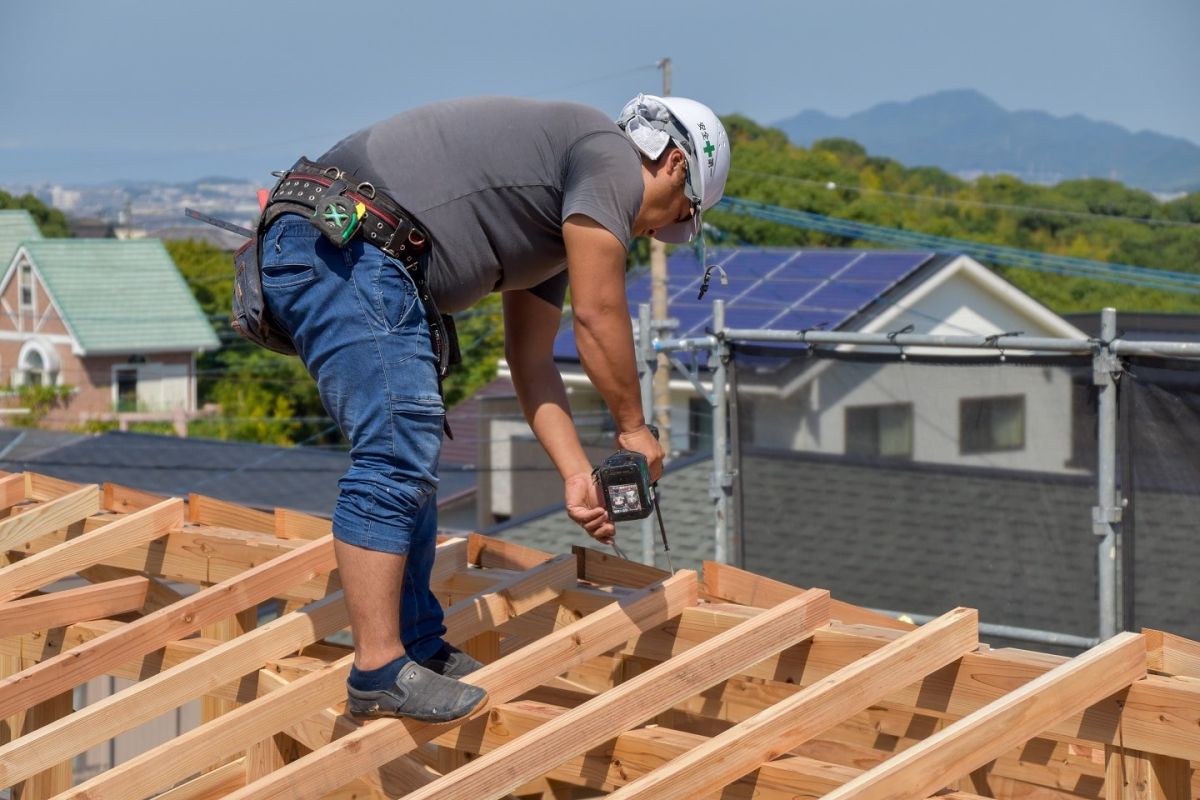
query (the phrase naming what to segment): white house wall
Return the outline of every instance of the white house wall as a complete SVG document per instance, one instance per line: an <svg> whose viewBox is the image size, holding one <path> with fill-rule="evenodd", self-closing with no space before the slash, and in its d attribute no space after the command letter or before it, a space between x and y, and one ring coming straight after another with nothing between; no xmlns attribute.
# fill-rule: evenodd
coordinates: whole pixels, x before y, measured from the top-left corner
<svg viewBox="0 0 1200 800"><path fill-rule="evenodd" d="M1068 463L1072 457L1071 418L1072 385L1070 373L1061 367L985 367L916 365L909 363L874 364L828 362L818 377L789 398L752 393L746 394L751 419L746 433L751 445L842 455L846 452L846 409L855 407L911 403L913 408L913 460L918 461L1065 473L1079 472L1078 467ZM1024 446L1019 450L963 454L959 443L961 400L1022 395L1025 400Z"/></svg>

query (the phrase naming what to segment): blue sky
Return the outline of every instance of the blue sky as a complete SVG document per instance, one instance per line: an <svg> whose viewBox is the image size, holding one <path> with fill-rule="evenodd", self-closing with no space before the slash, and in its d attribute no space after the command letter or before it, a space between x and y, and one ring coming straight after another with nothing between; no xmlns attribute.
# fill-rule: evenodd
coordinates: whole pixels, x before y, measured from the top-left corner
<svg viewBox="0 0 1200 800"><path fill-rule="evenodd" d="M344 134L387 115L439 99L476 94L509 94L586 102L614 113L632 93L662 86L654 63L664 55L673 58L673 92L705 101L720 113L739 112L768 123L811 108L842 116L884 101L905 100L945 88L976 88L1007 108L1081 114L1136 130L1151 130L1200 142L1200 3L1195 0L824 0L659 3L618 1L580 3L544 0L334 3L309 0L118 0L79 2L0 0L0 185L140 179L180 180L217 174L260 179L303 153L315 156Z"/></svg>

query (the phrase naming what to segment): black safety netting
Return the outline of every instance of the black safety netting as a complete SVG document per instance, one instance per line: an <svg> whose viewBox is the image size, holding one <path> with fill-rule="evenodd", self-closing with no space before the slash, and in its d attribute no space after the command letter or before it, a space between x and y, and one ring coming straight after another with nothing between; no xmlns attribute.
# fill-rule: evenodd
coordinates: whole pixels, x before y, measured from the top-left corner
<svg viewBox="0 0 1200 800"><path fill-rule="evenodd" d="M1200 362L1181 359L1135 358L1126 360L1120 382L1119 467L1125 504L1121 527L1123 623L1126 629L1156 628L1200 640Z"/></svg>
<svg viewBox="0 0 1200 800"><path fill-rule="evenodd" d="M1098 635L1097 540L1091 523L1096 491L1097 390L1092 381L1092 358L978 354L950 357L915 352L864 354L737 345L734 352L735 555L748 570L801 586L827 587L837 598L874 609L935 616L959 605L979 609L981 622L1086 637ZM1165 524L1188 527L1195 514L1181 514L1170 524L1168 509L1194 501L1187 493L1176 499L1165 484L1156 500ZM1174 607L1154 611L1171 630L1189 635ZM1138 559L1152 550L1138 542Z"/></svg>

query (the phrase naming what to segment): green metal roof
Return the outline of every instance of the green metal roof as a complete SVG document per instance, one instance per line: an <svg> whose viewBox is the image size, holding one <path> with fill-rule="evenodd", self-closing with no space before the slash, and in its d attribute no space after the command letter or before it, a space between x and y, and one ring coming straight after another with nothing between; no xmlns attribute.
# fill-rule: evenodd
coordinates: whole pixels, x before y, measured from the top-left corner
<svg viewBox="0 0 1200 800"><path fill-rule="evenodd" d="M86 354L113 352L140 352L215 349L220 342L162 243L158 239L132 240L91 239L44 239L26 244L33 264L62 313L69 328Z"/></svg>
<svg viewBox="0 0 1200 800"><path fill-rule="evenodd" d="M31 214L25 210L0 210L0 274L8 266L19 245L23 242L33 240L39 240L43 238Z"/></svg>

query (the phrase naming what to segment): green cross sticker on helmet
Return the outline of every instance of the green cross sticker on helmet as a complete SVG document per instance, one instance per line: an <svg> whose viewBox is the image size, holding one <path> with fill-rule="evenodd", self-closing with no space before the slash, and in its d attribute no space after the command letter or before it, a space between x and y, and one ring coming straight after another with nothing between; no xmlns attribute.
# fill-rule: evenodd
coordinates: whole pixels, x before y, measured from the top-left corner
<svg viewBox="0 0 1200 800"><path fill-rule="evenodd" d="M715 113L708 106L691 99L671 96L665 97L643 94L628 102L616 122L629 135L634 126L630 124L634 119L643 130L647 127L668 135L671 141L683 151L688 161L687 196L700 200L691 219L663 227L655 232L655 238L668 243L685 243L692 240L701 231L701 213L715 205L722 197L729 171L731 152L725 128ZM648 157L656 157L657 153L648 153ZM638 138L633 136L634 144L638 145Z"/></svg>

